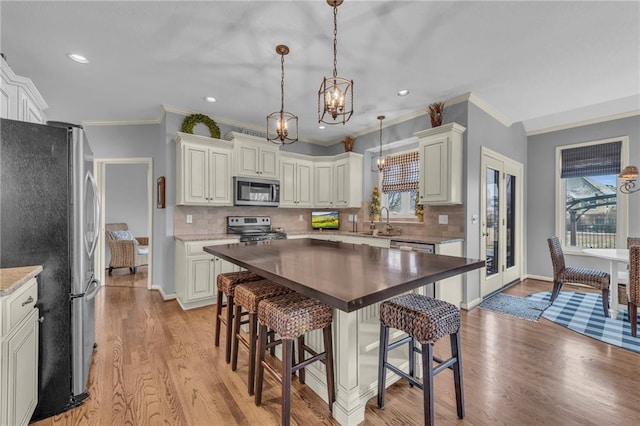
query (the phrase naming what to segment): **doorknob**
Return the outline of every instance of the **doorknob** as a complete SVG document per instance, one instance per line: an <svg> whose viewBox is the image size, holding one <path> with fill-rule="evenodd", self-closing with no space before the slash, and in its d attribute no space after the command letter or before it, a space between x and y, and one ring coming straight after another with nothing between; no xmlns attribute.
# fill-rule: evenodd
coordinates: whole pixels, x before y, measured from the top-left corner
<svg viewBox="0 0 640 426"><path fill-rule="evenodd" d="M480 234L484 237L490 236L489 235L489 233L487 232Z"/></svg>

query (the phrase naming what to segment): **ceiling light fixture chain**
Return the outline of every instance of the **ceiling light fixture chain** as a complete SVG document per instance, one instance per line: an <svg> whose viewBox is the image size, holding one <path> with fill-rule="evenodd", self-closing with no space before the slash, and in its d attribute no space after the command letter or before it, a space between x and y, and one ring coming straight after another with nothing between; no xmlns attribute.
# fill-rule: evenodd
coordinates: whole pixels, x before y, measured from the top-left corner
<svg viewBox="0 0 640 426"><path fill-rule="evenodd" d="M385 158L383 158L382 153L382 135L383 121L386 117L383 115L381 115L376 118L380 121L379 140L379 155L377 161L377 166L379 171L382 171L385 165Z"/></svg>
<svg viewBox="0 0 640 426"><path fill-rule="evenodd" d="M351 117L353 113L353 81L337 76L337 7L343 3L343 0L326 0L328 5L332 7L334 16L333 47L333 72L332 77L324 77L318 95L318 122L332 125L337 124L345 124Z"/></svg>
<svg viewBox="0 0 640 426"><path fill-rule="evenodd" d="M284 110L284 56L289 53L289 48L285 45L278 45L275 50L281 57L281 107L280 111L274 112L267 116L267 140L276 144L284 145L293 143L298 140L298 117L291 113Z"/></svg>

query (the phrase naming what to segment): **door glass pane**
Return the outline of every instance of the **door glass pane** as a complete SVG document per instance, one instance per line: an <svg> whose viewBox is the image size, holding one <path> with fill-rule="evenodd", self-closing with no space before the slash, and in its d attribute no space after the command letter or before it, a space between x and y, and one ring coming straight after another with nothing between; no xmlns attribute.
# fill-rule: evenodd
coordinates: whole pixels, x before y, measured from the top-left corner
<svg viewBox="0 0 640 426"><path fill-rule="evenodd" d="M486 172L486 210L486 234L485 239L486 243L486 275L490 276L498 273L499 221L499 171L487 167Z"/></svg>
<svg viewBox="0 0 640 426"><path fill-rule="evenodd" d="M508 174L506 176L506 192L506 244L506 267L509 268L515 266L515 229L516 211L515 207L516 193L516 177Z"/></svg>

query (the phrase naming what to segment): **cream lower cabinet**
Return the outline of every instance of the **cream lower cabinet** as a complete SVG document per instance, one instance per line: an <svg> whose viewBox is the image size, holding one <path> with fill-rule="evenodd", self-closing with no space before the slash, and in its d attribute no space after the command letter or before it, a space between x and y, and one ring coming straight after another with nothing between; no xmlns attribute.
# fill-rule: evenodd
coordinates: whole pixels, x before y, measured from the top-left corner
<svg viewBox="0 0 640 426"><path fill-rule="evenodd" d="M280 155L280 203L279 207L295 207L299 208L306 207L313 207L313 196L314 192L313 183L313 162L307 160L286 156L284 153Z"/></svg>
<svg viewBox="0 0 640 426"><path fill-rule="evenodd" d="M463 134L466 128L456 123L452 123L414 133L419 139L420 168L419 173L419 180L420 204L431 205L453 205L462 203L463 147Z"/></svg>
<svg viewBox="0 0 640 426"><path fill-rule="evenodd" d="M176 139L177 167L176 165L177 197L177 205L197 205L232 206L232 179L231 175L232 159L232 145L227 141L210 138L178 132Z"/></svg>
<svg viewBox="0 0 640 426"><path fill-rule="evenodd" d="M436 282L435 289L435 298L446 301L460 308L463 296L463 274L460 274L447 279ZM463 243L459 241L443 244L435 244L435 253L445 255L461 257L463 254Z"/></svg>
<svg viewBox="0 0 640 426"><path fill-rule="evenodd" d="M216 283L218 274L240 270L239 267L227 261L204 252L203 246L237 243L237 240L230 240L186 241L176 240L176 247L175 285L177 300L183 310L191 309L209 305L216 303L217 293Z"/></svg>
<svg viewBox="0 0 640 426"><path fill-rule="evenodd" d="M14 293L0 299L1 336L0 351L0 425L28 425L38 400L38 346L39 326L38 317L39 311L35 306L37 299L37 282L35 278L24 284Z"/></svg>

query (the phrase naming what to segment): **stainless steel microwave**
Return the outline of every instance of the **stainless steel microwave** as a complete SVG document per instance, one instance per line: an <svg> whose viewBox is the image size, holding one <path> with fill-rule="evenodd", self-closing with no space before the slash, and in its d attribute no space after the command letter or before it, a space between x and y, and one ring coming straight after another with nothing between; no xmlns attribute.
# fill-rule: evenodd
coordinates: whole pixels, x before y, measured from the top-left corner
<svg viewBox="0 0 640 426"><path fill-rule="evenodd" d="M239 206L268 206L275 207L279 206L280 185L279 181L275 180L233 176L234 200L234 205Z"/></svg>

